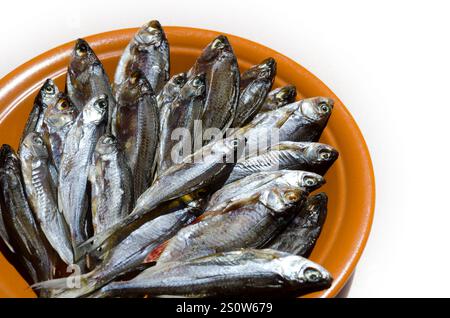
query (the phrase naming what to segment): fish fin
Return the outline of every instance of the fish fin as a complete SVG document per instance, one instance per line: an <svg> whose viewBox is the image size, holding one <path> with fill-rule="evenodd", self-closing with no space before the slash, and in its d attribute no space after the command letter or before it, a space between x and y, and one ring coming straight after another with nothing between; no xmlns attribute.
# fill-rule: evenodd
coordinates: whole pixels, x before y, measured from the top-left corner
<svg viewBox="0 0 450 318"><path fill-rule="evenodd" d="M167 246L170 241L171 240L168 240L162 243L150 252L145 259L143 263L149 263L156 262L163 252Z"/></svg>
<svg viewBox="0 0 450 318"><path fill-rule="evenodd" d="M38 290L44 289L49 290L49 289L53 290L52 297L61 298L72 298L81 297L88 294L92 292L97 288L97 284L95 279L92 279L93 274L91 273L75 276L71 276L37 283L31 286L33 289Z"/></svg>

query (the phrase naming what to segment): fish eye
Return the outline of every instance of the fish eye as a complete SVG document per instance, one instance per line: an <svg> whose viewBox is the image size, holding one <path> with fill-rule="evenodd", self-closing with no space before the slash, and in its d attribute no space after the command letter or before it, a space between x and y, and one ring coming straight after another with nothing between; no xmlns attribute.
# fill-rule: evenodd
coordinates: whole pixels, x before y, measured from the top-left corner
<svg viewBox="0 0 450 318"><path fill-rule="evenodd" d="M316 185L317 183L315 179L315 178L308 176L304 178L304 181L306 185L310 187Z"/></svg>
<svg viewBox="0 0 450 318"><path fill-rule="evenodd" d="M219 38L217 39L215 39L214 42L213 42L211 47L214 49L219 49L219 50L224 48L225 47L225 43Z"/></svg>
<svg viewBox="0 0 450 318"><path fill-rule="evenodd" d="M60 110L64 110L68 108L69 106L68 102L65 100L63 100L59 102L58 105L58 109Z"/></svg>
<svg viewBox="0 0 450 318"><path fill-rule="evenodd" d="M322 280L322 276L321 274L317 269L309 267L304 270L304 275L306 279L310 282L318 282L321 278Z"/></svg>
<svg viewBox="0 0 450 318"><path fill-rule="evenodd" d="M107 100L105 99L102 99L98 100L96 104L97 104L99 108L103 109L107 108L108 104Z"/></svg>
<svg viewBox="0 0 450 318"><path fill-rule="evenodd" d="M290 202L294 202L298 200L298 196L297 193L293 192L287 192L285 195L286 200L288 200Z"/></svg>
<svg viewBox="0 0 450 318"><path fill-rule="evenodd" d="M55 90L53 86L49 84L50 85L46 85L44 89L47 94L54 94Z"/></svg>
<svg viewBox="0 0 450 318"><path fill-rule="evenodd" d="M270 70L264 69L260 71L260 78L265 78L269 76L269 71Z"/></svg>
<svg viewBox="0 0 450 318"><path fill-rule="evenodd" d="M43 141L40 137L36 136L33 138L33 142L39 145L42 145L43 143Z"/></svg>
<svg viewBox="0 0 450 318"><path fill-rule="evenodd" d="M331 155L331 153L327 150L322 150L319 154L320 159L326 160L330 159Z"/></svg>
<svg viewBox="0 0 450 318"><path fill-rule="evenodd" d="M201 79L197 77L197 79L196 77L193 81L193 86L196 87L202 86L203 83L202 83Z"/></svg>
<svg viewBox="0 0 450 318"><path fill-rule="evenodd" d="M149 28L159 30L162 28L160 23L156 20L152 20L149 24Z"/></svg>
<svg viewBox="0 0 450 318"><path fill-rule="evenodd" d="M105 137L103 140L103 144L112 144L113 142L113 138L112 138L108 136L109 137Z"/></svg>
<svg viewBox="0 0 450 318"><path fill-rule="evenodd" d="M330 110L330 106L326 103L324 102L320 102L322 103L319 103L319 108L321 111L321 112L325 113L329 113L331 109Z"/></svg>
<svg viewBox="0 0 450 318"><path fill-rule="evenodd" d="M183 85L184 83L184 76L182 75L178 75L180 76L176 76L174 79L174 84L179 85Z"/></svg>
<svg viewBox="0 0 450 318"><path fill-rule="evenodd" d="M88 49L87 50L87 45L83 43L79 43L77 46L76 50L76 54L79 56L83 56L87 53Z"/></svg>

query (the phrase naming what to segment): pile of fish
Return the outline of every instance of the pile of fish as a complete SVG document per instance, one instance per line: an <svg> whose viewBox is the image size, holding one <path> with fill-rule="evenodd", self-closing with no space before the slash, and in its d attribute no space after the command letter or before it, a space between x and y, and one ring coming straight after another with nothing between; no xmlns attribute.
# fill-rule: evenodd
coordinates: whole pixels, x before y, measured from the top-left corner
<svg viewBox="0 0 450 318"><path fill-rule="evenodd" d="M307 259L321 232L327 213L327 197L326 193L310 194L325 183L323 176L338 157L338 152L330 146L318 142L333 109L333 101L322 96L296 101L296 88L291 85L272 90L277 62L270 57L241 74L231 45L225 35L217 36L202 52L190 70L170 77L169 43L159 22L151 21L143 26L131 40L120 59L112 83L92 48L82 39L77 40L68 66L65 89L61 91L51 79L46 80L36 97L17 152L4 143L0 151L0 232L3 252L13 263L41 297L80 297L181 296L198 297L232 295L282 295L295 296L328 288L333 279L323 267ZM251 146L268 136L276 132L277 140L257 149Z"/></svg>

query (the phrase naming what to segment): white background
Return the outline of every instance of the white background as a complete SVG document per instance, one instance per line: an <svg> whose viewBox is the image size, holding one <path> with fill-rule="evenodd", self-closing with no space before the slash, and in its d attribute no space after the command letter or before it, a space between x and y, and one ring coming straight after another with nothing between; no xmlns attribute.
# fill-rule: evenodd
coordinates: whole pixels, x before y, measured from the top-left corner
<svg viewBox="0 0 450 318"><path fill-rule="evenodd" d="M266 45L296 60L325 82L339 97L351 112L362 130L370 149L376 174L377 190L376 214L370 239L358 267L349 293L349 297L449 296L450 242L449 173L450 57L450 7L443 1L232 1L177 1L131 0L111 1L23 1L15 0L4 3L0 12L0 78L34 56L58 45L82 36L127 27L136 27L153 18L159 19L163 25L177 25L213 29L241 36Z"/></svg>

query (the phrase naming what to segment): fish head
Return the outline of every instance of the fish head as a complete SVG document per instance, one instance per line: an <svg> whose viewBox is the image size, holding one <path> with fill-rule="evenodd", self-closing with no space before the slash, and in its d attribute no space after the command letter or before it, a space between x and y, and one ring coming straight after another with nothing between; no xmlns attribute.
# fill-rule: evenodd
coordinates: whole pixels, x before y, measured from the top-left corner
<svg viewBox="0 0 450 318"><path fill-rule="evenodd" d="M49 155L48 156L48 151L44 140L40 134L36 132L30 132L24 139L21 146L21 157L23 152L24 158L37 159L48 159Z"/></svg>
<svg viewBox="0 0 450 318"><path fill-rule="evenodd" d="M327 162L331 165L338 157L339 155L338 151L332 147L328 145L319 143L310 143L305 150L305 155L308 159L309 162L318 164Z"/></svg>
<svg viewBox="0 0 450 318"><path fill-rule="evenodd" d="M71 102L68 97L64 93L60 93L58 97L58 101L54 104L48 107L46 111L44 116L44 120L46 124L56 128L61 128L65 126L70 123L74 122L78 114L78 110Z"/></svg>
<svg viewBox="0 0 450 318"><path fill-rule="evenodd" d="M220 35L214 39L203 51L201 55L198 60L198 63L206 63L204 64L210 63L226 55L230 55L234 54L231 46L227 37L223 35Z"/></svg>
<svg viewBox="0 0 450 318"><path fill-rule="evenodd" d="M297 94L296 87L293 85L288 85L278 89L274 94L273 97L274 100L277 105L285 105L290 102L293 102L295 99Z"/></svg>
<svg viewBox="0 0 450 318"><path fill-rule="evenodd" d="M162 43L165 38L165 35L161 25L158 20L152 20L144 25L137 33L135 37L136 42L143 45L147 46L151 45L158 46Z"/></svg>
<svg viewBox="0 0 450 318"><path fill-rule="evenodd" d="M58 88L52 79L47 79L44 83L37 96L37 100L40 105L42 105L42 107L46 107L53 104L53 101L57 99L59 94L59 90Z"/></svg>
<svg viewBox="0 0 450 318"><path fill-rule="evenodd" d="M145 76L142 72L138 70L134 70L131 74L129 78L124 82L120 89L121 90L120 97L123 102L128 103L126 102L132 103L136 103L138 99L145 95L149 94L150 95L154 95L154 92L150 84Z"/></svg>
<svg viewBox="0 0 450 318"><path fill-rule="evenodd" d="M328 197L325 192L321 192L308 198L302 210L304 213L303 217L307 219L311 222L315 224L322 223L325 219L328 201ZM322 219L322 222L319 221Z"/></svg>
<svg viewBox="0 0 450 318"><path fill-rule="evenodd" d="M206 91L206 77L204 73L200 73L200 74L194 76L189 79L183 87L182 90L184 94L185 91L188 96L197 97L204 95Z"/></svg>
<svg viewBox="0 0 450 318"><path fill-rule="evenodd" d="M306 197L306 193L301 188L295 187L272 187L269 189L263 190L259 197L259 202L263 204L264 206L277 213L284 212L290 208L296 206L300 204L304 201Z"/></svg>
<svg viewBox="0 0 450 318"><path fill-rule="evenodd" d="M247 79L257 79L265 81L269 81L269 82L273 80L276 72L276 61L272 58L267 58L259 64L254 66L248 70L244 73L241 79L241 81Z"/></svg>
<svg viewBox="0 0 450 318"><path fill-rule="evenodd" d="M100 155L107 155L114 154L118 152L118 142L116 138L111 134L106 134L102 136L98 140L95 151Z"/></svg>
<svg viewBox="0 0 450 318"><path fill-rule="evenodd" d="M326 122L330 116L334 105L334 101L332 99L324 97L312 97L314 98L303 99L299 104L298 110L301 116L305 117L314 122Z"/></svg>
<svg viewBox="0 0 450 318"><path fill-rule="evenodd" d="M316 190L320 187L325 183L325 179L321 176L315 173L305 171L295 170L279 170L280 177L275 182L280 186L298 187L299 188L305 189L309 192Z"/></svg>
<svg viewBox="0 0 450 318"><path fill-rule="evenodd" d="M303 289L310 287L312 291L330 287L333 280L331 274L323 267L305 258L294 255L287 255L281 259L281 266L284 277L287 280L288 284L297 285L301 285Z"/></svg>
<svg viewBox="0 0 450 318"><path fill-rule="evenodd" d="M177 74L172 77L169 81L169 83L173 84L175 86L181 87L185 84L187 80L187 76L186 73L182 72L182 73Z"/></svg>
<svg viewBox="0 0 450 318"><path fill-rule="evenodd" d="M172 76L166 84L164 90L169 94L179 91L185 84L187 80L187 76L186 73L180 73L173 76Z"/></svg>
<svg viewBox="0 0 450 318"><path fill-rule="evenodd" d="M108 97L106 94L100 94L100 95L92 98L86 105L83 109L83 119L85 123L93 123L97 125L101 123L105 118L108 111L108 104L109 106Z"/></svg>
<svg viewBox="0 0 450 318"><path fill-rule="evenodd" d="M87 71L94 71L101 65L96 55L92 49L87 42L83 39L78 39L75 44L74 48L72 52L71 60L69 66L69 75L71 75L72 79L75 79L79 76Z"/></svg>

